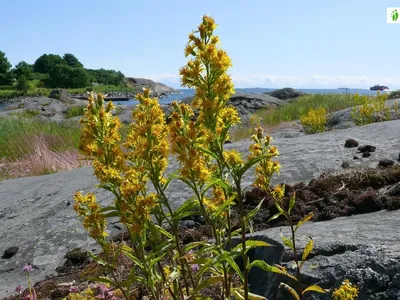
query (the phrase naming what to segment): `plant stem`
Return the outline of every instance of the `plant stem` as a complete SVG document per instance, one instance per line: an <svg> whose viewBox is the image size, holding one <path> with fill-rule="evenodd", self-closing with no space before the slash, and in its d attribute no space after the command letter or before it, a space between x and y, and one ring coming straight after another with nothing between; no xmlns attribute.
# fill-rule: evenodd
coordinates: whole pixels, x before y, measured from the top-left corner
<svg viewBox="0 0 400 300"><path fill-rule="evenodd" d="M237 192L237 197L239 205L240 214L241 230L242 255L244 274L244 299L247 300L249 292L248 287L248 280L249 274L247 266L247 256L245 250L246 252L246 227L245 216L244 205L242 196L242 192L241 188L240 181L235 179L235 181Z"/></svg>
<svg viewBox="0 0 400 300"><path fill-rule="evenodd" d="M294 225L291 218L289 214L287 214L287 218L289 222L291 231L293 245L294 259L296 264L297 278L299 296L300 300L304 299L303 298L302 296L301 277L300 268L298 258L296 246L295 236Z"/></svg>

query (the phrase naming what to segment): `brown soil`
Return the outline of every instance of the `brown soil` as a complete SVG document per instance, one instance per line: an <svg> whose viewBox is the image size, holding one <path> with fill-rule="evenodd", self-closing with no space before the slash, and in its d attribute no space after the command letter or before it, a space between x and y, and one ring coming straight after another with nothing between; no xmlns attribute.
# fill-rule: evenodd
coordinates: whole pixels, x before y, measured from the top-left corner
<svg viewBox="0 0 400 300"><path fill-rule="evenodd" d="M292 195L296 193L296 205L292 212L293 221L297 221L310 212L316 213L312 221L326 221L337 217L368 213L384 209L393 210L400 208L400 164L389 167L355 171L351 170L338 174L322 174L319 178L311 180L309 184L300 183L293 185L286 185L285 195L283 203L287 206ZM101 270L94 262L90 262L89 258L85 252L75 250L67 255L67 261L65 265L57 269L58 273L35 285L38 299L62 299L68 294L69 286L64 285L75 280L75 286L83 287L88 285L87 277L101 275ZM287 225L287 220L279 218L267 223L268 219L275 214L277 210L270 196L258 189L254 189L246 193L246 211L250 211L258 205L261 199L265 198L260 211L254 218L253 226L255 231L261 230L276 226ZM210 238L211 234L210 228L203 223L196 229L181 229L180 236L184 243ZM235 229L239 226L238 211L235 207L232 211L232 221ZM16 300L20 297L10 297L5 300ZM126 261L120 263L129 268ZM142 299L139 295L134 299ZM23 295L28 295L26 290Z"/></svg>

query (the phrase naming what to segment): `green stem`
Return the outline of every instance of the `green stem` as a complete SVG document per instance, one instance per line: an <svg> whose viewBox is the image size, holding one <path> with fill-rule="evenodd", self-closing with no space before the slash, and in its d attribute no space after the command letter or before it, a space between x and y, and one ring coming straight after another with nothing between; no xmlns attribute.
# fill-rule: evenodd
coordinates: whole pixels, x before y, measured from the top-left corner
<svg viewBox="0 0 400 300"><path fill-rule="evenodd" d="M300 268L299 263L296 246L295 235L294 225L290 216L287 212L286 215L286 216L289 222L291 230L291 233L293 245L294 258L296 265L297 277L298 288L299 296L300 300L304 299L303 298L302 296L301 277Z"/></svg>
<svg viewBox="0 0 400 300"><path fill-rule="evenodd" d="M244 274L244 298L245 300L249 299L248 280L249 274L247 266L247 256L245 250L246 252L246 230L245 213L240 182L240 180L235 179L235 182L237 190L237 197L239 205L240 214L241 230L242 255Z"/></svg>

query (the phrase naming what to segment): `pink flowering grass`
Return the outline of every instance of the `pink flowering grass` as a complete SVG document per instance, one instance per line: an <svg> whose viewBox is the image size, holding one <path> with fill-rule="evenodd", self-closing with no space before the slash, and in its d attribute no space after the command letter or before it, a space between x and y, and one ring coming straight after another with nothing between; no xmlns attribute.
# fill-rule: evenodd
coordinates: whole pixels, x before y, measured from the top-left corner
<svg viewBox="0 0 400 300"><path fill-rule="evenodd" d="M0 164L0 173L5 177L14 178L32 176L37 176L61 171L65 170L69 170L80 167L90 165L90 162L86 160L82 160L77 150L66 144L60 136L39 134L32 136L28 135L23 137L23 145L24 149L20 149L19 153L22 153L19 157L4 159L2 164Z"/></svg>

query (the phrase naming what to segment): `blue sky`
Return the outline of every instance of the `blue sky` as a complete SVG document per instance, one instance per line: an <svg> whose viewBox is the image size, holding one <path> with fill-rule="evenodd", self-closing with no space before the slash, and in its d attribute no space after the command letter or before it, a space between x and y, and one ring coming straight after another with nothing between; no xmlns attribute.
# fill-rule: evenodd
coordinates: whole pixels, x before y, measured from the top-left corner
<svg viewBox="0 0 400 300"><path fill-rule="evenodd" d="M137 1L133 0L1 0L0 50L5 52L13 66L22 60L32 63L43 53L63 54L72 52L88 68L104 68L121 70L126 76L150 78L179 88L178 70L185 62L183 51L188 35L200 23L202 14L208 14L215 18L219 26L216 33L221 39L221 44L231 57L234 65L230 71L236 87L280 87L289 86L301 88L335 88L342 86L367 88L375 84L384 84L392 88L400 88L399 56L400 50L400 24L386 24L386 8L400 6L400 0L337 0L333 1L311 0L273 0L204 0L200 1L160 0Z"/></svg>

